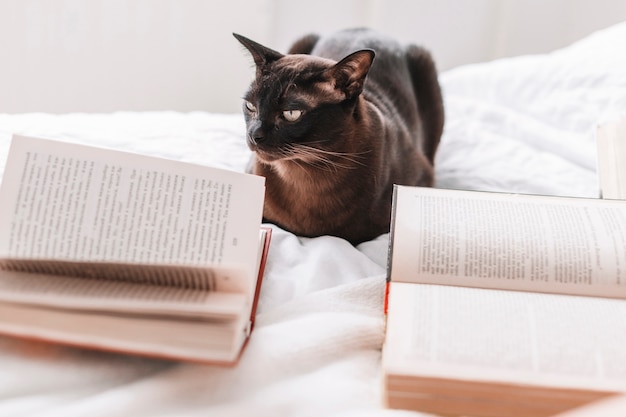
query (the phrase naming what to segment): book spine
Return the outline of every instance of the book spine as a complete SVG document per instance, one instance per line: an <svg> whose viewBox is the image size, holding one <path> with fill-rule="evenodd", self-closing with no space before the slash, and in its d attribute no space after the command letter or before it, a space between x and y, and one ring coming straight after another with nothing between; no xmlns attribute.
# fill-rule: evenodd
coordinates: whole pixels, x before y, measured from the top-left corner
<svg viewBox="0 0 626 417"><path fill-rule="evenodd" d="M388 307L388 303L389 293L391 278L392 258L393 252L393 239L395 228L396 211L397 203L398 185L394 184L393 188L392 201L392 207L390 227L390 234L388 247L387 264L386 289L385 287L384 302L383 311L385 316L387 315Z"/></svg>
<svg viewBox="0 0 626 417"><path fill-rule="evenodd" d="M251 333L254 328L255 321L256 317L256 313L260 296L261 286L264 276L270 244L272 236L272 229L269 227L263 227L265 234L263 247L260 261L253 302L251 311L250 320L250 325L249 332Z"/></svg>
<svg viewBox="0 0 626 417"><path fill-rule="evenodd" d="M387 265L387 275L386 279L388 283L391 279L391 275L393 248L394 235L395 227L396 211L397 203L398 185L394 184L393 188L392 201L392 206L390 228L390 232L388 248Z"/></svg>
<svg viewBox="0 0 626 417"><path fill-rule="evenodd" d="M387 281L385 286L384 303L383 309L384 313L385 317L386 316L388 312L389 300L389 294L391 281Z"/></svg>

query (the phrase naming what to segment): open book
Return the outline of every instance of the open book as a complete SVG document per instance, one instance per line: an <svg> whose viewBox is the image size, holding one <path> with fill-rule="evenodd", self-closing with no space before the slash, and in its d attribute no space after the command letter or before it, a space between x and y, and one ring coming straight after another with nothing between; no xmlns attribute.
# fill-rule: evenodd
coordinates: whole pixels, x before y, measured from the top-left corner
<svg viewBox="0 0 626 417"><path fill-rule="evenodd" d="M394 208L389 257L386 339L383 354L383 374L386 403L390 408L406 408L451 415L484 416L550 416L626 390L626 201L519 195L397 186L394 195Z"/></svg>
<svg viewBox="0 0 626 417"><path fill-rule="evenodd" d="M597 148L598 158L597 162L600 187L602 198L611 199L626 199L626 115L620 119L600 125L597 130Z"/></svg>
<svg viewBox="0 0 626 417"><path fill-rule="evenodd" d="M246 174L159 158L44 139L13 136L0 191L0 333L16 336L108 350L195 361L231 364L237 362L252 328L271 231L261 227L265 178Z"/></svg>

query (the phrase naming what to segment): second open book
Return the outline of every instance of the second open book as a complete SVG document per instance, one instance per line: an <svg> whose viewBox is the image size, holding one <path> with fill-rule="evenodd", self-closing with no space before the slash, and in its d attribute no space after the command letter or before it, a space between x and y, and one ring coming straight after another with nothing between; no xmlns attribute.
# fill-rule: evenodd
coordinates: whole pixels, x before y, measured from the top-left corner
<svg viewBox="0 0 626 417"><path fill-rule="evenodd" d="M0 333L16 336L117 351L206 362L235 363L250 335L271 231L261 228L265 178L198 165L51 140L14 136L0 188Z"/></svg>
<svg viewBox="0 0 626 417"><path fill-rule="evenodd" d="M394 198L394 220L391 239L387 309L387 331L383 357L385 396L389 406L446 414L493 416L549 416L614 393L626 392L626 201L530 196L397 186Z"/></svg>

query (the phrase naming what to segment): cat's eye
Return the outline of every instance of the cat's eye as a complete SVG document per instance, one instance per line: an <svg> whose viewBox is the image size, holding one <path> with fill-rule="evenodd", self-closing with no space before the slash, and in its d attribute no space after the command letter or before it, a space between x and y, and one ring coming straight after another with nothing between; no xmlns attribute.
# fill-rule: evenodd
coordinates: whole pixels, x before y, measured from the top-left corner
<svg viewBox="0 0 626 417"><path fill-rule="evenodd" d="M256 106L255 106L250 102L246 100L245 102L245 106L248 111L251 112L256 112L257 110Z"/></svg>
<svg viewBox="0 0 626 417"><path fill-rule="evenodd" d="M287 110L283 111L283 116L286 120L290 122L294 122L298 120L302 115L303 112L300 110Z"/></svg>

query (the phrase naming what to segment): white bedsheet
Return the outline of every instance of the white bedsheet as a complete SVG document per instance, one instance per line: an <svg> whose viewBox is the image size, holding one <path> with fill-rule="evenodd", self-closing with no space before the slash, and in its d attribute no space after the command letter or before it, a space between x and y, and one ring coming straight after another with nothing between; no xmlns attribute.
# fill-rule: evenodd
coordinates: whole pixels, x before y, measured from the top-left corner
<svg viewBox="0 0 626 417"><path fill-rule="evenodd" d="M340 239L329 237L305 239L275 228L261 297L255 332L239 365L231 369L154 360L23 341L0 337L0 416L363 416L396 416L416 414L381 408L380 362L384 328L382 308L388 239L387 234L355 248ZM441 75L446 107L446 127L437 160L437 186L444 187L561 195L597 196L595 129L598 123L626 113L626 23L599 32L567 48L546 55L522 57L457 68ZM11 133L17 133L63 139L243 170L250 153L244 145L244 128L242 116L199 113L149 112L137 113L49 115L45 114L0 115L0 170L4 165Z"/></svg>

